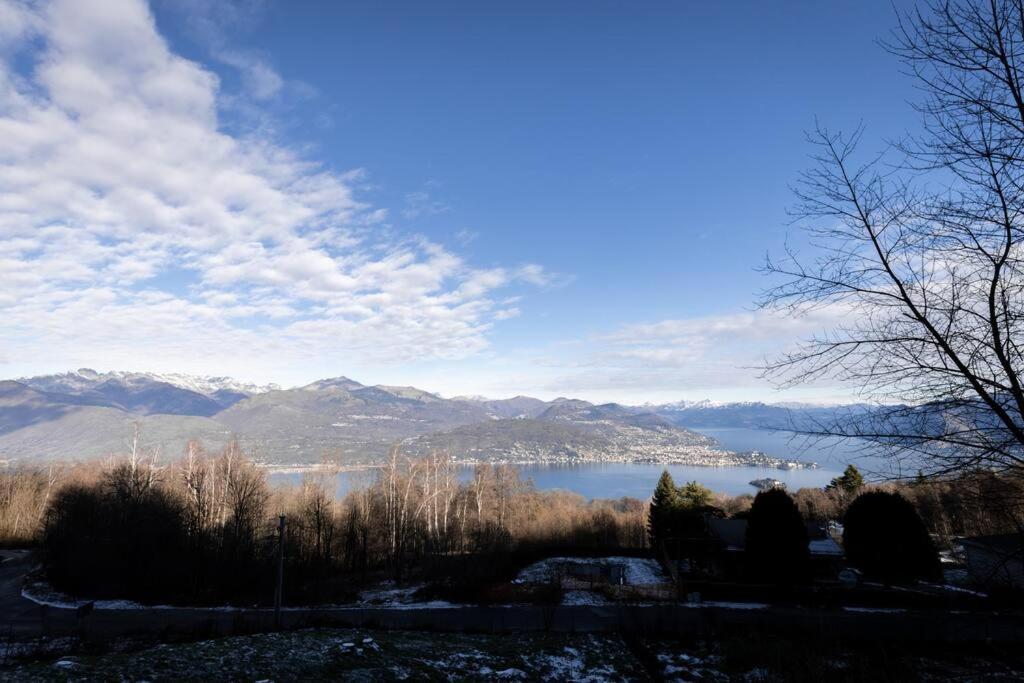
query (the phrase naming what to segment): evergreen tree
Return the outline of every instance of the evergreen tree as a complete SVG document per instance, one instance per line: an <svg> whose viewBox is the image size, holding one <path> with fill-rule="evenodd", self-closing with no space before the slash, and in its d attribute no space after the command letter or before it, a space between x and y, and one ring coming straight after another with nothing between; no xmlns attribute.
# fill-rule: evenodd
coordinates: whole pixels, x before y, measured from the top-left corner
<svg viewBox="0 0 1024 683"><path fill-rule="evenodd" d="M705 507L710 504L712 498L712 494L711 490L695 481L687 483L678 489L678 504L681 509L688 510Z"/></svg>
<svg viewBox="0 0 1024 683"><path fill-rule="evenodd" d="M651 545L656 551L660 549L660 544L672 537L672 521L678 507L678 491L669 472L665 469L659 480L650 504L648 523L648 532Z"/></svg>
<svg viewBox="0 0 1024 683"><path fill-rule="evenodd" d="M790 584L803 581L809 577L809 541L804 521L796 504L786 491L780 488L773 488L757 494L749 512L745 551L747 567L752 579L782 584Z"/></svg>
<svg viewBox="0 0 1024 683"><path fill-rule="evenodd" d="M851 565L863 571L866 577L892 583L910 582L919 579L937 579L942 576L938 554L923 522L912 504L898 494L881 491L870 491L859 496L849 507L845 515L843 540L847 559Z"/></svg>
<svg viewBox="0 0 1024 683"><path fill-rule="evenodd" d="M865 482L862 475L854 465L850 464L845 469L843 474L839 477L833 478L830 483L826 486L826 490L837 490L846 494L853 495L863 488Z"/></svg>

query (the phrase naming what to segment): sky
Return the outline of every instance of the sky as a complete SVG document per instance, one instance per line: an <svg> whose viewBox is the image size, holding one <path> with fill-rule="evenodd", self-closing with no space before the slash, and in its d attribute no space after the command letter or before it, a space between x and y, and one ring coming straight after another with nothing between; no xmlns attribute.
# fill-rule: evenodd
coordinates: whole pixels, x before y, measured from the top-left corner
<svg viewBox="0 0 1024 683"><path fill-rule="evenodd" d="M758 365L808 336L843 323L839 310L790 319L756 309L754 301L771 282L756 270L766 256L801 238L788 215L793 187L812 150L804 135L818 123L840 131L865 125L864 145L877 148L918 128L913 84L878 43L896 23L891 0L816 2L435 1L127 0L0 1L0 378L86 368L220 375L291 386L342 374L367 383L413 385L447 395L573 397L633 403L685 400L844 401L855 391L828 381L781 391L759 376Z"/></svg>

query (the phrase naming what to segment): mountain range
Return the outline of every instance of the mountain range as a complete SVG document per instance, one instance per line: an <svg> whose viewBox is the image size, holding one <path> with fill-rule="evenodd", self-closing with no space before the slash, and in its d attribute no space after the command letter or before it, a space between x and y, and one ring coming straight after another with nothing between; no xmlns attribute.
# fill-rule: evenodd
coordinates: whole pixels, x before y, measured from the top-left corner
<svg viewBox="0 0 1024 683"><path fill-rule="evenodd" d="M462 461L557 462L592 460L691 462L698 464L730 464L731 453L716 448L713 440L687 427L785 426L794 409L757 403L732 404L684 403L636 407L563 398L547 401L525 396L499 400L476 397L448 398L410 386L366 385L345 377L325 379L297 388L248 384L224 377L195 377L178 374L80 371L0 381L0 460L15 461L98 458L123 452L137 427L144 442L172 458L182 453L188 440L197 439L212 451L235 437L257 458L271 464L314 463L326 459L344 464L368 464L382 460L393 447L412 455L443 449Z"/></svg>

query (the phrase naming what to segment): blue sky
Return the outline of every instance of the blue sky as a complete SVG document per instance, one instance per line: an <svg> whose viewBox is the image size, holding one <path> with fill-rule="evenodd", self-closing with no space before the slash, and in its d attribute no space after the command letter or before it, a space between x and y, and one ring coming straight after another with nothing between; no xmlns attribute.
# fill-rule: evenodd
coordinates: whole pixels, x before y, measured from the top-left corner
<svg viewBox="0 0 1024 683"><path fill-rule="evenodd" d="M448 394L573 396L632 402L686 399L839 400L851 391L827 384L778 393L749 366L842 318L826 310L812 319L786 320L753 311L752 301L766 282L754 269L796 229L788 224L789 189L808 160L804 133L817 119L831 128L867 127L866 144L877 147L915 127L914 90L894 59L875 44L895 23L889 1L811 3L581 2L154 2L24 4L2 0L0 15L0 252L12 282L0 304L9 325L0 335L0 373L13 376L78 367L226 374L289 385L342 373L369 382L413 384Z"/></svg>

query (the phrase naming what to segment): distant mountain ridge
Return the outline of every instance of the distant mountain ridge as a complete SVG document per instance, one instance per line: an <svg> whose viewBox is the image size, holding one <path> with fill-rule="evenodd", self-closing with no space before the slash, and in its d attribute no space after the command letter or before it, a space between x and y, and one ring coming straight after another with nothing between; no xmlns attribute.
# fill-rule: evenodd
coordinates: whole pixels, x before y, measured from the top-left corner
<svg viewBox="0 0 1024 683"><path fill-rule="evenodd" d="M716 403L707 401L662 404L649 407L652 412L663 417L673 424L691 427L720 428L785 429L802 427L815 422L827 421L840 412L847 413L854 411L869 410L874 408L867 404L854 404L825 406L810 404L787 403L783 404L770 404L759 402Z"/></svg>
<svg viewBox="0 0 1024 683"><path fill-rule="evenodd" d="M102 372L83 370L0 382L0 460L92 458L122 452L137 423L145 440L172 458L180 455L189 439L198 439L213 450L235 436L262 461L283 464L318 462L323 459L364 464L379 461L395 446L411 454L444 448L457 458L476 461L673 460L728 464L728 453L715 450L713 441L687 428L691 426L779 426L783 415L791 416L794 409L760 403L714 404L706 401L640 406L597 404L567 397L546 401L525 395L501 400L482 397L446 397L411 386L367 385L346 377L325 378L294 389L240 382L229 377L196 377L178 373Z"/></svg>

